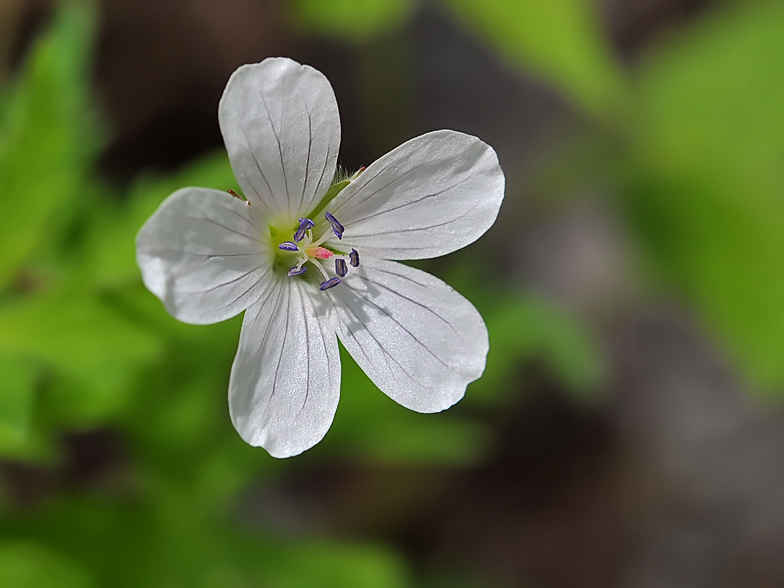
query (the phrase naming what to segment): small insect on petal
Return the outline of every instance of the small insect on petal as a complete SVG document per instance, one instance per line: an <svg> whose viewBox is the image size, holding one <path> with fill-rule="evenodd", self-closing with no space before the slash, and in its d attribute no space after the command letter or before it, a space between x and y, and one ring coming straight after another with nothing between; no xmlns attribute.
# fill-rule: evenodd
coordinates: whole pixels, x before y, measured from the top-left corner
<svg viewBox="0 0 784 588"><path fill-rule="evenodd" d="M347 274L348 270L347 264L343 258L335 258L335 270L338 276L342 278Z"/></svg>
<svg viewBox="0 0 784 588"><path fill-rule="evenodd" d="M320 290L323 291L334 287L341 283L341 279L338 277L334 277L320 284Z"/></svg>
<svg viewBox="0 0 784 588"><path fill-rule="evenodd" d="M340 239L342 239L342 236L345 230L343 226L330 212L326 212L325 215L326 220L330 223L336 236Z"/></svg>
<svg viewBox="0 0 784 588"><path fill-rule="evenodd" d="M281 250L294 252L299 251L298 246L293 242L289 241L285 241L279 245L279 249Z"/></svg>
<svg viewBox="0 0 784 588"><path fill-rule="evenodd" d="M352 248L351 253L350 251L349 258L350 264L354 267L358 267L360 263L359 256L358 252L354 249Z"/></svg>

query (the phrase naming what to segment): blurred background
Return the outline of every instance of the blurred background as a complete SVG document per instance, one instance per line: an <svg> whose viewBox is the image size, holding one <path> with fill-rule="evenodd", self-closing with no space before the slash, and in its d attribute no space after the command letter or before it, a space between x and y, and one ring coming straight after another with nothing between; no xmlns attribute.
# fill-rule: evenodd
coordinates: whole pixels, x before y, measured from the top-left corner
<svg viewBox="0 0 784 588"><path fill-rule="evenodd" d="M784 587L784 4L744 0L0 0L0 585L4 587L405 588L535 587ZM341 163L356 170L412 136L445 127L473 134L495 147L507 177L506 197L497 223L479 242L450 256L416 264L446 280L475 304L488 324L491 347L485 374L453 409L438 415L415 415L383 396L344 353L342 397L335 421L324 441L300 457L280 461L244 444L230 424L225 393L241 319L206 327L179 324L144 287L135 263L134 234L162 200L180 186L236 187L220 138L216 104L233 69L280 54L322 70L334 86L342 118Z"/></svg>

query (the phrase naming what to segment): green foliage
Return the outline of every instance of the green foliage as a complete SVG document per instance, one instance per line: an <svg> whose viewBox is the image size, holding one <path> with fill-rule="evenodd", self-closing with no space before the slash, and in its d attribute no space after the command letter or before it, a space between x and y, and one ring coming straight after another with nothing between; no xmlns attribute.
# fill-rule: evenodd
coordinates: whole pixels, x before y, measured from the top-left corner
<svg viewBox="0 0 784 588"><path fill-rule="evenodd" d="M7 540L0 542L0 585L15 588L92 588L96 585L84 571L71 562L41 545L31 542Z"/></svg>
<svg viewBox="0 0 784 588"><path fill-rule="evenodd" d="M135 236L139 229L166 197L177 189L187 186L211 186L219 189L239 191L225 152L219 152L202 158L176 173L164 177L142 176L132 185L125 199L104 199L97 203L87 220L89 224L87 228L85 270L89 278L97 287L110 288L121 288L139 282L139 271L136 262Z"/></svg>
<svg viewBox="0 0 784 588"><path fill-rule="evenodd" d="M587 113L606 116L618 107L625 94L625 81L611 54L610 49L599 27L593 3L582 0L442 0L466 26L479 34L511 63L539 76L559 88Z"/></svg>
<svg viewBox="0 0 784 588"><path fill-rule="evenodd" d="M74 417L87 421L120 408L118 394L128 391L125 380L137 364L150 360L159 350L155 338L137 328L102 304L100 300L80 293L65 293L56 291L44 295L26 298L18 302L6 304L0 313L0 356L37 359L63 376L73 380L80 392L69 396L67 402L58 401L58 392L50 394L49 401L56 405L53 410L61 420L67 421Z"/></svg>
<svg viewBox="0 0 784 588"><path fill-rule="evenodd" d="M329 448L339 447L348 454L369 462L397 465L436 466L440 467L466 465L476 462L483 456L489 444L488 433L479 422L449 411L436 415L423 415L405 409L395 403L378 390L343 349L341 399L334 426L324 443Z"/></svg>
<svg viewBox="0 0 784 588"><path fill-rule="evenodd" d="M84 3L67 3L58 12L47 35L42 36L29 53L21 74L0 99L0 308L0 361L3 365L3 437L0 441L0 455L42 457L50 453L46 443L63 426L85 426L103 421L107 415L120 410L130 386L133 372L160 352L159 341L110 308L110 291L98 289L83 279L91 248L85 248L82 238L91 210L98 210L105 201L91 175L101 136L90 103L89 75L94 23L93 7ZM94 251L102 251L103 244L95 244Z"/></svg>
<svg viewBox="0 0 784 588"><path fill-rule="evenodd" d="M26 580L29 584L3 583L2 586L111 586L119 588L143 586L153 588L244 588L250 586L305 588L316 586L335 588L401 588L408 586L406 565L388 549L368 544L355 545L348 542L288 539L263 533L255 534L213 520L186 494L172 495L160 490L157 504L137 504L132 507L106 501L96 496L88 500L70 499L44 511L34 520L7 519L0 529L25 538L4 548L0 543L0 567L8 562L7 570L0 569L0 577ZM79 570L90 570L95 582L90 582ZM47 578L46 574L60 571L64 578Z"/></svg>
<svg viewBox="0 0 784 588"><path fill-rule="evenodd" d="M338 444L347 446L346 452L379 463L428 465L441 467L472 464L481 460L492 445L492 439L482 422L465 415L475 407L502 407L525 391L521 386L525 373L520 369L528 362L539 362L553 379L580 399L590 399L606 378L603 360L596 351L594 342L576 321L542 300L510 295L499 299L483 300L479 294L479 306L489 330L490 350L484 375L469 386L464 400L452 410L436 415L422 415L403 409L381 393L347 354L343 354L343 376L341 402L334 427L324 443L330 447Z"/></svg>
<svg viewBox="0 0 784 588"><path fill-rule="evenodd" d="M784 10L780 5L763 3L733 9L704 20L651 55L640 74L638 89L638 116L633 132L633 161L629 175L629 209L658 266L684 290L714 328L735 350L743 368L759 388L784 386L784 214L784 110L781 105L784 88Z"/></svg>
<svg viewBox="0 0 784 588"><path fill-rule="evenodd" d="M606 370L603 359L597 350L596 343L580 323L553 305L534 297L510 296L501 299L482 311L487 325L490 337L490 349L485 376L470 386L470 400L476 402L500 402L522 392L518 383L523 373L520 369L527 361L539 362L556 382L578 399L590 399L606 380Z"/></svg>
<svg viewBox="0 0 784 588"><path fill-rule="evenodd" d="M9 91L0 98L0 252L0 291L16 278L21 268L44 242L57 237L67 227L79 205L80 191L99 143L94 117L88 103L88 77L94 14L80 4L60 12L50 35L41 38L27 58L24 74L12 84Z"/></svg>
<svg viewBox="0 0 784 588"><path fill-rule="evenodd" d="M18 448L24 446L30 431L36 383L36 374L34 368L18 359L0 356L0 451L12 453Z"/></svg>
<svg viewBox="0 0 784 588"><path fill-rule="evenodd" d="M344 39L356 42L362 42L396 27L403 23L412 11L415 0L289 0L289 7L296 22L301 26L315 33Z"/></svg>

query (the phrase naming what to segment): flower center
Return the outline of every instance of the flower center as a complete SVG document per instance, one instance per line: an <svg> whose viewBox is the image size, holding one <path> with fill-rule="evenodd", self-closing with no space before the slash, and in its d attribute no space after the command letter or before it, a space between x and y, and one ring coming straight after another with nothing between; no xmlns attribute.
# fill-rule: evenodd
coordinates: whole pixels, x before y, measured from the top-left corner
<svg viewBox="0 0 784 588"><path fill-rule="evenodd" d="M319 289L323 291L337 286L348 273L348 266L359 267L359 254L353 247L349 254L341 254L321 245L333 234L342 240L344 226L329 212L325 212L325 217L331 227L319 239L314 239L313 234L314 222L308 218L299 218L299 225L291 241L285 241L279 244L278 250L299 254L295 259L297 263L288 270L287 275L291 277L300 276L307 271L309 263L316 267L323 278ZM334 257L334 268L324 262Z"/></svg>

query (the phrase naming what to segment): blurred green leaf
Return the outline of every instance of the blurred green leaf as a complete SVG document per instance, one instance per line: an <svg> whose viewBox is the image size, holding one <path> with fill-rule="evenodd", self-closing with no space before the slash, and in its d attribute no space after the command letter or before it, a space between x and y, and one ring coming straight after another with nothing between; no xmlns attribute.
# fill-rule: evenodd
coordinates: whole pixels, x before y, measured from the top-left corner
<svg viewBox="0 0 784 588"><path fill-rule="evenodd" d="M289 5L296 22L300 25L315 33L356 41L363 41L396 27L405 21L412 11L414 4L412 0L290 0Z"/></svg>
<svg viewBox="0 0 784 588"><path fill-rule="evenodd" d="M652 55L641 72L639 87L640 109L634 136L634 158L630 176L631 196L627 204L658 266L687 292L711 325L736 351L741 364L756 387L765 388L784 386L784 218L784 6L765 3L730 9L703 20Z"/></svg>
<svg viewBox="0 0 784 588"><path fill-rule="evenodd" d="M334 425L327 436L325 446L345 445L353 456L360 455L370 461L391 464L434 465L462 465L474 463L482 456L490 440L487 432L480 423L456 416L454 413L420 414L401 407L382 393L369 379L344 349L341 349L342 372L341 399Z"/></svg>
<svg viewBox="0 0 784 588"><path fill-rule="evenodd" d="M19 534L62 554L90 571L101 585L123 588L201 588L241 588L261 586L275 588L367 588L403 588L408 586L408 570L404 560L388 548L333 539L328 541L288 539L263 532L249 533L234 524L215 520L187 491L169 495L165 491L158 491L154 504L139 499L116 504L99 499L66 499L36 518L8 520L0 523L0 531Z"/></svg>
<svg viewBox="0 0 784 588"><path fill-rule="evenodd" d="M84 3L63 3L49 33L37 42L28 57L21 77L7 87L8 93L0 97L0 288L8 284L20 266L28 259L43 240L50 239L70 220L79 197L79 188L98 145L95 121L88 106L89 57L91 53L94 25L94 14Z"/></svg>
<svg viewBox="0 0 784 588"><path fill-rule="evenodd" d="M521 366L531 360L540 362L564 389L582 399L599 390L606 377L606 367L593 339L579 323L562 311L540 299L495 291L491 297L489 288L477 303L488 326L490 345L486 369L482 377L469 385L463 403L474 406L503 404L522 391L520 387ZM488 431L481 422L460 416L453 411L432 415L422 415L400 407L378 390L343 349L341 399L334 425L321 445L329 448L350 446L352 456L358 453L374 461L394 464L463 465L474 463L482 457L492 442ZM462 284L461 272L457 271L448 277L449 283ZM471 291L470 287L458 287L461 292Z"/></svg>
<svg viewBox="0 0 784 588"><path fill-rule="evenodd" d="M103 200L94 212L90 222L88 242L88 271L92 282L100 286L122 287L140 279L140 272L136 263L135 237L141 227L168 195L185 186L210 187L220 190L232 189L239 191L239 187L234 177L225 151L220 151L204 157L176 172L162 177L148 175L138 178L123 201Z"/></svg>
<svg viewBox="0 0 784 588"><path fill-rule="evenodd" d="M375 588L401 588L412 585L408 579L409 573L403 559L395 554L389 549L366 542L362 544L337 544L333 541L303 543L295 549L289 549L277 554L273 561L277 570L273 582L280 586L289 586L300 588L309 588L316 586L327 588L346 588L350 587L363 588L371 586Z"/></svg>
<svg viewBox="0 0 784 588"><path fill-rule="evenodd" d="M54 367L58 372L73 378L87 388L80 388L61 407L65 414L79 414L86 418L117 409L119 391L128 391L129 379L134 368L152 359L160 350L158 341L104 306L99 300L82 295L54 292L5 305L0 311L0 355L31 357Z"/></svg>
<svg viewBox="0 0 784 588"><path fill-rule="evenodd" d="M625 80L600 29L594 3L583 0L442 0L466 26L477 32L509 61L561 88L579 107L591 114L610 114L612 109L617 109L625 93Z"/></svg>
<svg viewBox="0 0 784 588"><path fill-rule="evenodd" d="M5 540L0 543L0 585L9 588L88 588L96 585L85 572L72 562L38 544L32 542Z"/></svg>
<svg viewBox="0 0 784 588"><path fill-rule="evenodd" d="M35 366L31 365L17 357L8 357L0 356L0 456L24 444L28 437L32 416L35 393L36 375Z"/></svg>
<svg viewBox="0 0 784 588"><path fill-rule="evenodd" d="M133 404L124 411L121 423L147 457L160 464L160 468L174 475L191 476L194 470L202 466L201 460L208 459L220 448L227 438L237 442L236 448L245 448L231 425L228 414L227 395L229 374L239 335L239 317L221 324L206 326L188 326L189 338L179 337L168 340L166 352L157 363L140 373Z"/></svg>
<svg viewBox="0 0 784 588"><path fill-rule="evenodd" d="M468 392L471 402L484 403L497 401L521 392L518 384L521 364L527 360L539 361L548 369L548 373L567 391L584 398L589 393L597 391L606 377L606 367L594 341L582 325L566 313L541 299L516 295L497 295L495 300L488 306L487 301L480 307L489 331L490 347L485 373L479 380L471 384Z"/></svg>

